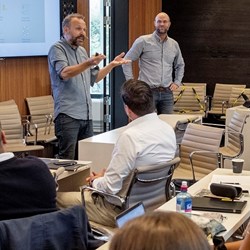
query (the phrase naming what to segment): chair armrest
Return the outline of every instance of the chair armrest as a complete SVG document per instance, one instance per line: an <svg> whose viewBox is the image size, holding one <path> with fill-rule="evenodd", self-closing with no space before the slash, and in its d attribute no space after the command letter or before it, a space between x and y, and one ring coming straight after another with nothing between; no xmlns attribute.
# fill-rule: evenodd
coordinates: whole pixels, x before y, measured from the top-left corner
<svg viewBox="0 0 250 250"><path fill-rule="evenodd" d="M27 145L27 138L28 136L32 136L33 135L30 130L30 125L32 124L34 126L35 132L35 139L33 144L36 145L37 145L38 131L38 127L36 123L32 123L29 119L29 115L24 115L26 116L22 116L22 123L24 131L25 142Z"/></svg>
<svg viewBox="0 0 250 250"><path fill-rule="evenodd" d="M46 124L41 127L44 127L44 135L49 134L50 134L51 127L53 122L53 114L49 114L49 113L47 114L37 114L29 115L25 115L26 119L27 120L31 122L31 124L35 124L35 122L33 121L35 121L39 124L41 123L37 122L39 120L44 119L43 124Z"/></svg>
<svg viewBox="0 0 250 250"><path fill-rule="evenodd" d="M201 119L197 116L193 117L180 120L177 121L175 128L175 130L184 131L185 131L188 124L191 123L195 123Z"/></svg>
<svg viewBox="0 0 250 250"><path fill-rule="evenodd" d="M169 175L156 178L148 179L144 179L137 177L137 179L136 177L137 181L144 183L149 183L156 182L166 179L170 178L173 174L173 169Z"/></svg>
<svg viewBox="0 0 250 250"><path fill-rule="evenodd" d="M237 135L239 137L240 141L240 142L244 148L244 135L240 132L239 132L232 130L229 128L229 129L224 131L224 135L231 135L229 134L233 135Z"/></svg>
<svg viewBox="0 0 250 250"><path fill-rule="evenodd" d="M65 170L65 168L63 167L59 167L58 169L52 172L52 174L56 184L56 191L60 190L59 189L58 178Z"/></svg>
<svg viewBox="0 0 250 250"><path fill-rule="evenodd" d="M46 114L44 115L46 119L45 129L44 131L44 135L49 134L50 134L51 127L53 122L53 115L51 114Z"/></svg>
<svg viewBox="0 0 250 250"><path fill-rule="evenodd" d="M211 109L211 105L212 99L213 97L211 95L207 95L204 97L205 111L205 112L209 111Z"/></svg>
<svg viewBox="0 0 250 250"><path fill-rule="evenodd" d="M111 194L97 189L86 185L80 187L80 190L82 194L83 202L84 200L84 192L85 190L89 190L92 191L92 194L97 194L103 196L109 202L117 206L122 207L125 205L125 199L117 195Z"/></svg>
<svg viewBox="0 0 250 250"><path fill-rule="evenodd" d="M222 114L224 114L227 108L231 107L228 100L224 101L222 101Z"/></svg>
<svg viewBox="0 0 250 250"><path fill-rule="evenodd" d="M226 131L223 133L228 136L227 137L231 134L237 135L237 136L239 139L240 146L238 154L233 156L233 157L229 155L221 154L223 159L230 159L240 156L244 151L244 135L242 133L230 130ZM227 147L227 145L224 146Z"/></svg>
<svg viewBox="0 0 250 250"><path fill-rule="evenodd" d="M220 127L224 129L225 129L225 125L223 124L221 124L217 123L219 124L215 123L206 123L202 122L202 125L214 127Z"/></svg>
<svg viewBox="0 0 250 250"><path fill-rule="evenodd" d="M213 155L217 155L217 157L218 167L221 168L221 157L222 157L220 153L215 151L198 150L191 152L189 156L190 161L191 165L192 173L193 177L193 181L196 182L194 167L193 160L194 156L198 154Z"/></svg>

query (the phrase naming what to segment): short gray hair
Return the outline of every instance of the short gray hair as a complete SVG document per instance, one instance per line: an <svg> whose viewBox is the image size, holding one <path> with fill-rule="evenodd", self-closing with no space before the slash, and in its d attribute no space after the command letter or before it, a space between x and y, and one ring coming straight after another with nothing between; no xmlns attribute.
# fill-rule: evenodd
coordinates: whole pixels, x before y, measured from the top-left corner
<svg viewBox="0 0 250 250"><path fill-rule="evenodd" d="M69 27L70 23L73 18L76 18L84 20L85 18L84 16L78 13L73 13L68 15L63 19L62 24L62 28L66 27L65 26Z"/></svg>

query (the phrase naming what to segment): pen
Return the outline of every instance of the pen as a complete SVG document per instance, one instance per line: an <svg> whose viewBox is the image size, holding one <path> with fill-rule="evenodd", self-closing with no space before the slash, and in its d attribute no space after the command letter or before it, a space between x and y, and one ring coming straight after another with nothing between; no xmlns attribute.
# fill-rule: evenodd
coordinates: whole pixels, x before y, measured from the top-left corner
<svg viewBox="0 0 250 250"><path fill-rule="evenodd" d="M230 198L222 198L221 201L234 201Z"/></svg>

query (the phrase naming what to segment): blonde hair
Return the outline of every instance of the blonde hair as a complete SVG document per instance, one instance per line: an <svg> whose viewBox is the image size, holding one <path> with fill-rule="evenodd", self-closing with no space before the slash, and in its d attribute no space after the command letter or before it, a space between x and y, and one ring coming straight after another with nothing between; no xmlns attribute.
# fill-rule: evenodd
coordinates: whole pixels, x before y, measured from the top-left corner
<svg viewBox="0 0 250 250"><path fill-rule="evenodd" d="M110 250L168 250L211 250L204 232L190 219L182 214L174 212L164 212L156 211L136 218L125 224L125 226L118 230L111 240Z"/></svg>

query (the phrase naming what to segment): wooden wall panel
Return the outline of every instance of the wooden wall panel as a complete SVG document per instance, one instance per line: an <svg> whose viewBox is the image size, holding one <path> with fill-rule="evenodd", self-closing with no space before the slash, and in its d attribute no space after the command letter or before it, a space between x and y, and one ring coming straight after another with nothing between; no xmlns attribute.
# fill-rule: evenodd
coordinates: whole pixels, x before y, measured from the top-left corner
<svg viewBox="0 0 250 250"><path fill-rule="evenodd" d="M129 0L129 48L130 48L135 39L139 37L140 35L149 34L153 32L154 30L154 21L155 17L158 13L162 11L162 0L153 0L155 1L149 0ZM138 74L138 66L137 62L134 62L133 65L134 75L137 76Z"/></svg>
<svg viewBox="0 0 250 250"><path fill-rule="evenodd" d="M236 1L232 0L223 1L213 0L163 0L163 9L170 14L172 25L168 34L179 42L186 65L184 77L183 81L190 82L208 82L208 94L213 94L214 86L216 82L227 83L240 83L247 84L248 89L250 86L249 70L250 60L250 22L249 18L250 12L249 0L240 0Z"/></svg>
<svg viewBox="0 0 250 250"><path fill-rule="evenodd" d="M82 13L80 14L84 15L87 26L88 28L89 22L89 10L88 12L89 6L89 1L92 1L90 0L78 0L77 5L77 9L78 13ZM87 51L89 51L89 41L87 38L84 42L84 46ZM87 35L89 38L88 29L87 31Z"/></svg>
<svg viewBox="0 0 250 250"><path fill-rule="evenodd" d="M20 110L21 114L26 114L26 107L24 101L25 97L32 96L37 96L45 94L50 94L50 87L47 62L47 57L23 57L21 58L5 58L4 63L0 63L1 69L1 86L0 101L14 99L18 105Z"/></svg>
<svg viewBox="0 0 250 250"><path fill-rule="evenodd" d="M139 0L133 1L135 0L130 0L129 3L129 47L130 47L136 38L141 35L152 33L154 30L154 19L157 14L162 11L162 1L158 0Z"/></svg>

